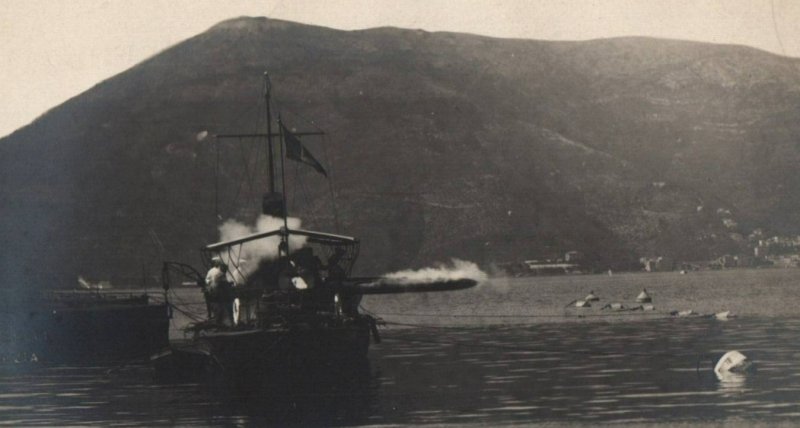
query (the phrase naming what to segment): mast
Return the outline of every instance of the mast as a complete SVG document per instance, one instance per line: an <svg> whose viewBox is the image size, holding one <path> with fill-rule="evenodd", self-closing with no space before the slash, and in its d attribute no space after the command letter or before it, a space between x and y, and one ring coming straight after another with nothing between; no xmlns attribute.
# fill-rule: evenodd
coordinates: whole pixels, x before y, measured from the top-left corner
<svg viewBox="0 0 800 428"><path fill-rule="evenodd" d="M275 184L276 178L274 168L274 154L272 140L273 135L272 130L272 121L270 101L271 95L271 84L268 73L264 71L264 93L266 105L267 125L268 158L269 174L269 193L273 198L275 194ZM281 214L283 218L284 230L281 234L281 246L285 251L287 256L289 255L288 236L288 218L286 196L283 134L279 115L278 120L281 149L280 150L281 174L282 191L281 192Z"/></svg>
<svg viewBox="0 0 800 428"><path fill-rule="evenodd" d="M217 134L216 139L235 138L239 139L246 138L260 138L265 137L267 142L268 184L268 192L263 195L262 206L262 213L275 217L283 217L284 228L286 232L281 235L281 248L286 250L288 256L288 217L286 199L286 189L284 165L283 160L285 153L282 128L273 134L272 128L271 101L271 83L269 75L265 70L264 74L263 92L266 108L267 132L223 134ZM282 192L276 192L276 180L277 182L273 137L280 137ZM292 133L297 136L312 135L324 135L320 130ZM219 187L215 181L215 202L217 213L219 202L218 197ZM219 175L219 149L217 144L217 163L215 177ZM279 115L277 123L281 124Z"/></svg>
<svg viewBox="0 0 800 428"><path fill-rule="evenodd" d="M285 141L283 129L283 125L281 121L280 114L278 119L281 149L281 163L282 185L283 216L284 224L283 233L281 238L287 255L289 254L288 229L288 209L286 199L286 191L285 168L284 162L285 154Z"/></svg>
<svg viewBox="0 0 800 428"><path fill-rule="evenodd" d="M273 195L275 192L274 156L273 152L272 135L271 102L270 104L271 92L271 84L268 72L264 71L264 94L266 106L267 126L267 144L269 176L269 192Z"/></svg>

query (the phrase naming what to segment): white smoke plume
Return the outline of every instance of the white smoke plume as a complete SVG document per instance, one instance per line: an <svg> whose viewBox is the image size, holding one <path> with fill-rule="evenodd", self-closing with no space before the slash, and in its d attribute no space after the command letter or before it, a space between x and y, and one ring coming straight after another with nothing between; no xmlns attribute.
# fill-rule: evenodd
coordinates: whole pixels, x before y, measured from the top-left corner
<svg viewBox="0 0 800 428"><path fill-rule="evenodd" d="M280 235L270 237L255 240L242 244L241 248L234 246L230 250L220 253L220 257L228 266L231 274L237 283L243 283L245 278L256 270L262 261L277 259L280 240ZM260 215L255 225L250 226L231 219L224 222L219 228L221 241L235 240L252 234L278 230L284 226L283 219L265 215ZM289 248L292 253L305 245L307 237L294 235L289 237ZM298 218L290 217L287 221L289 229L299 229L302 221Z"/></svg>
<svg viewBox="0 0 800 428"><path fill-rule="evenodd" d="M488 280L488 275L479 268L475 263L453 258L449 265L445 264L440 264L434 267L425 268L417 270L405 270L383 275L383 278L392 280L401 283L419 283L448 281L464 279L470 279L474 280L479 284Z"/></svg>

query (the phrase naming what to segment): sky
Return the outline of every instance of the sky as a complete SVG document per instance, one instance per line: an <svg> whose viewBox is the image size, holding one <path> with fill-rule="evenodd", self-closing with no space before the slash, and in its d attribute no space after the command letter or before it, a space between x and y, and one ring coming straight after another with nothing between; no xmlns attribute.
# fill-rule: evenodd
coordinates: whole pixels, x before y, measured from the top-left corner
<svg viewBox="0 0 800 428"><path fill-rule="evenodd" d="M800 57L800 1L793 0L334 0L65 0L0 0L0 136L4 136L27 124L51 108L177 43L202 32L222 20L242 16L262 16L347 30L387 26L437 31L463 32L497 37L548 40L582 40L633 35L747 45L782 55Z"/></svg>

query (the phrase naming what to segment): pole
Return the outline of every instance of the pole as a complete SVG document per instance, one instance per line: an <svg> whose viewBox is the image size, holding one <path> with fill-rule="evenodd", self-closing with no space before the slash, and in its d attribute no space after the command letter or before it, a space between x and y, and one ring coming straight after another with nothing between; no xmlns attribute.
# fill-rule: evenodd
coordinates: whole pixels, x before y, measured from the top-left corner
<svg viewBox="0 0 800 428"><path fill-rule="evenodd" d="M271 103L270 104L271 94L271 84L269 76L267 72L264 72L264 93L266 105L267 125L267 144L269 175L269 189L270 193L275 193L274 155L273 153L272 134Z"/></svg>
<svg viewBox="0 0 800 428"><path fill-rule="evenodd" d="M279 130L281 138L280 137L281 157L280 159L281 163L282 185L283 216L284 224L284 230L282 237L285 243L286 255L288 256L289 252L288 233L288 211L286 197L286 191L285 168L284 160L285 146L285 138L283 130L283 125L279 113L278 120Z"/></svg>

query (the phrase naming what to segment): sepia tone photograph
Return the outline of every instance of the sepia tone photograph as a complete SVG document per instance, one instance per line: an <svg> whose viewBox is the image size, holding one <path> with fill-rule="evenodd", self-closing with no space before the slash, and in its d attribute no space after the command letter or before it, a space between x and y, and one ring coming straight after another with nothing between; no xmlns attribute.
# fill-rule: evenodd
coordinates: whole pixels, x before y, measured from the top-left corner
<svg viewBox="0 0 800 428"><path fill-rule="evenodd" d="M800 418L800 91L800 5L792 0L408 0L172 0L3 0L0 11L0 277L0 426L248 427L277 426L795 426Z"/></svg>

